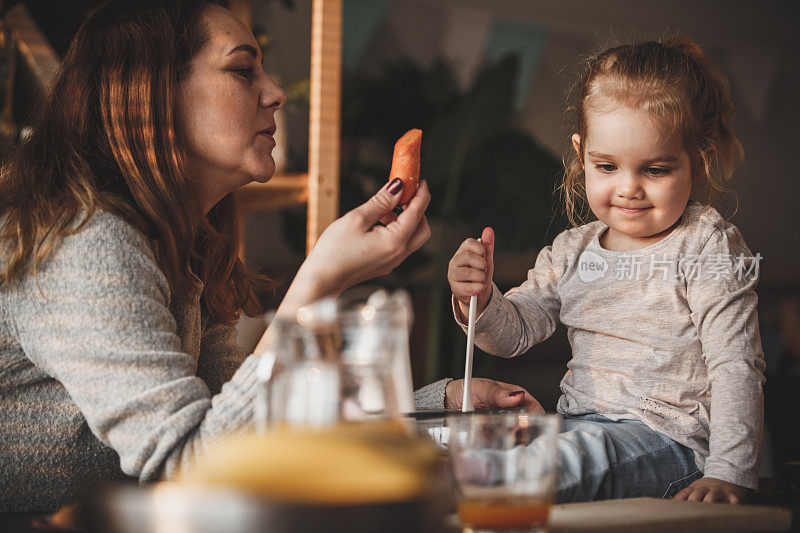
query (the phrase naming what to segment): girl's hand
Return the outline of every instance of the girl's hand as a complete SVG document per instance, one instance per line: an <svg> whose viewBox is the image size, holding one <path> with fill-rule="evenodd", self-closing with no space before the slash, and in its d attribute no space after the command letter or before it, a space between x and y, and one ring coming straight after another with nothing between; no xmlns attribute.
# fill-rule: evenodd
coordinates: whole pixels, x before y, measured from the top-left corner
<svg viewBox="0 0 800 533"><path fill-rule="evenodd" d="M418 191L401 214L395 215L392 210L399 204L403 183L397 178L386 185L365 203L342 216L331 224L322 234L297 274L277 312L277 316L293 316L298 309L324 296L335 295L354 285L370 279L388 274L408 256L422 246L430 238L430 229L424 213L431 199L426 181L421 181Z"/></svg>
<svg viewBox="0 0 800 533"><path fill-rule="evenodd" d="M474 408L524 408L536 413L544 413L543 409L537 400L530 395L526 390L518 386L483 378L471 378L471 391ZM464 380L460 379L448 383L445 390L445 408L462 408Z"/></svg>
<svg viewBox="0 0 800 533"><path fill-rule="evenodd" d="M717 479L713 478L701 478L679 492L674 497L675 500L681 500L699 502L720 502L734 504L740 504L744 499L746 495L746 489L738 485Z"/></svg>
<svg viewBox="0 0 800 533"><path fill-rule="evenodd" d="M493 229L488 227L483 230L480 242L471 238L464 241L450 261L447 276L453 294L457 300L462 317L466 317L469 309L470 296L477 295L477 315L481 314L488 304L492 291L494 236Z"/></svg>

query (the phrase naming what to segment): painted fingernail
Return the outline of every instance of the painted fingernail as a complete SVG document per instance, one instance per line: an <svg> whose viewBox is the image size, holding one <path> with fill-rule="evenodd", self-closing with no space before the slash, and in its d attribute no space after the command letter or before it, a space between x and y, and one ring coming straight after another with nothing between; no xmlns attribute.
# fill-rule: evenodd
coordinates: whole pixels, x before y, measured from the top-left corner
<svg viewBox="0 0 800 533"><path fill-rule="evenodd" d="M393 195L398 193L402 188L402 180L399 178L395 178L390 184L387 189L389 193Z"/></svg>
<svg viewBox="0 0 800 533"><path fill-rule="evenodd" d="M524 392L526 391L520 390L518 391L517 391L509 393L510 398L511 397L526 393Z"/></svg>

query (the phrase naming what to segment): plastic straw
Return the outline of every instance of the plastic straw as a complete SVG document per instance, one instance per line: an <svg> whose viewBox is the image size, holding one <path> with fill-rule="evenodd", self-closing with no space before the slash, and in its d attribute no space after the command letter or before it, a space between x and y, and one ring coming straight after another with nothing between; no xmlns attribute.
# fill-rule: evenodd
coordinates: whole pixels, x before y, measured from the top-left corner
<svg viewBox="0 0 800 533"><path fill-rule="evenodd" d="M471 393L471 382L473 361L474 339L474 330L476 315L477 299L477 295L473 295L470 299L468 322L467 341L465 363L465 370L463 394L462 405L462 412L470 412L474 411Z"/></svg>

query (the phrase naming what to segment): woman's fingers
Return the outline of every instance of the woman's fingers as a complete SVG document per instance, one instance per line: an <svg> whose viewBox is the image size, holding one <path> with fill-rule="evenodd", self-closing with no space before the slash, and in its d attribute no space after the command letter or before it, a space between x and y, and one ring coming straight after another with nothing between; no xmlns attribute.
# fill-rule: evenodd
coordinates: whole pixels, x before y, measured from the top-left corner
<svg viewBox="0 0 800 533"><path fill-rule="evenodd" d="M387 226L393 222L397 219L397 215L393 210L382 217L379 221L381 225Z"/></svg>
<svg viewBox="0 0 800 533"><path fill-rule="evenodd" d="M395 207L399 204L401 197L402 185L402 181L397 178L387 184L382 188L366 202L351 211L355 216L359 217L359 224L364 230L368 230L383 218L390 214Z"/></svg>
<svg viewBox="0 0 800 533"><path fill-rule="evenodd" d="M523 408L535 413L544 414L545 411L541 405L528 391L521 387L503 382L497 382L502 388L508 399L504 400L503 407L512 407Z"/></svg>
<svg viewBox="0 0 800 533"><path fill-rule="evenodd" d="M426 181L421 180L418 191L404 210L397 217L396 221L386 227L392 230L403 243L409 242L419 226L425 215L425 212L430 202L430 193Z"/></svg>
<svg viewBox="0 0 800 533"><path fill-rule="evenodd" d="M545 413L539 402L534 399L530 393L523 388L515 385L483 378L472 378L473 403L477 406L495 408L525 408L537 413Z"/></svg>
<svg viewBox="0 0 800 533"><path fill-rule="evenodd" d="M525 390L516 386L513 390L501 389L496 393L496 397L494 401L494 406L505 408L523 408L535 413L543 414L544 410L538 401L534 398Z"/></svg>
<svg viewBox="0 0 800 533"><path fill-rule="evenodd" d="M540 404L524 389L515 385L484 378L472 378L471 387L473 403L476 407L503 408L509 408L513 407L524 408L537 413L545 413ZM460 407L463 393L463 378L449 383L446 388L446 395L445 406L450 408Z"/></svg>
<svg viewBox="0 0 800 533"><path fill-rule="evenodd" d="M423 217L420 223L409 241L404 259L409 255L420 248L423 245L430 239L431 233L430 227L426 217Z"/></svg>

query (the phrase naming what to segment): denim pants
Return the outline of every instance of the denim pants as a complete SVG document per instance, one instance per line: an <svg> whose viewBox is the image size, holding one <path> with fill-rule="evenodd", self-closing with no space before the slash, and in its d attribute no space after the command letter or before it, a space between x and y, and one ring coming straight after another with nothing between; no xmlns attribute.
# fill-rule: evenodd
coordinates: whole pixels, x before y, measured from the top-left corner
<svg viewBox="0 0 800 533"><path fill-rule="evenodd" d="M626 420L617 422L595 414L576 416L563 415L561 434L558 438L559 464L559 476L556 498L557 503L640 497L669 498L703 475L695 463L692 450L653 430L640 421Z"/></svg>

